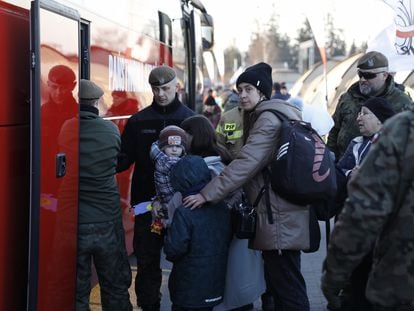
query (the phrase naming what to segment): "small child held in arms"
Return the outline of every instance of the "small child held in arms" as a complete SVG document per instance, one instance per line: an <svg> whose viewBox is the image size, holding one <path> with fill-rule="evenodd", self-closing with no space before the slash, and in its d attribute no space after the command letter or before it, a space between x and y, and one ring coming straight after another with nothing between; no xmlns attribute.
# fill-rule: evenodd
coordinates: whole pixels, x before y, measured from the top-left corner
<svg viewBox="0 0 414 311"><path fill-rule="evenodd" d="M179 204L173 216L171 224L166 231L164 250L167 260L171 261L173 265L168 284L173 311L183 311L194 310L207 311L211 310L223 300L228 251L232 236L230 215L230 211L223 201L216 203L207 203L205 207L192 210ZM199 156L185 156L171 169L171 183L175 190L185 197L198 191L199 187L204 187L211 179L211 173L204 159Z"/></svg>
<svg viewBox="0 0 414 311"><path fill-rule="evenodd" d="M174 194L174 190L171 185L169 176L171 168L176 164L185 153L186 149L186 134L184 130L177 126L171 125L164 128L160 133L159 140L153 143L151 147L150 156L155 163L154 180L155 181L156 197L152 203L152 207L153 221L151 225L151 232L161 234L162 230L164 226L164 222L168 219L167 204Z"/></svg>

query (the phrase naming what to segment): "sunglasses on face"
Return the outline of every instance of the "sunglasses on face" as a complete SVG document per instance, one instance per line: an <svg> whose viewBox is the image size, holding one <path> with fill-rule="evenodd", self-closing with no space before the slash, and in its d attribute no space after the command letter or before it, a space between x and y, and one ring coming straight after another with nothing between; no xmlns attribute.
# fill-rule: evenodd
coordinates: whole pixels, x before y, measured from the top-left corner
<svg viewBox="0 0 414 311"><path fill-rule="evenodd" d="M361 78L363 77L366 80L370 80L376 78L379 73L383 73L381 72L376 73L368 72L363 72L359 70L358 69L357 73L360 79Z"/></svg>

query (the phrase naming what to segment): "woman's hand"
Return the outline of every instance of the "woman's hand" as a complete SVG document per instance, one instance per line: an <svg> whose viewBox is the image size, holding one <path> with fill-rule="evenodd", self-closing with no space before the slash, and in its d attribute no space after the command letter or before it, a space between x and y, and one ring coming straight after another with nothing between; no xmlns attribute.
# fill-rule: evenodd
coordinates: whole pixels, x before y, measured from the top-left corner
<svg viewBox="0 0 414 311"><path fill-rule="evenodd" d="M184 198L183 201L183 205L188 208L194 209L199 207L206 202L205 198L200 194L195 194L197 195L190 195Z"/></svg>

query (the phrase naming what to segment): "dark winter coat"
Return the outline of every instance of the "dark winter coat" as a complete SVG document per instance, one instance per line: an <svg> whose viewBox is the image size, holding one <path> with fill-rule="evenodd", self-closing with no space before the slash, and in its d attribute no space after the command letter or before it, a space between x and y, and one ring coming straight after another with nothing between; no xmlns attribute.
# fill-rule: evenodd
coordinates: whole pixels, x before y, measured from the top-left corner
<svg viewBox="0 0 414 311"><path fill-rule="evenodd" d="M189 308L200 308L218 305L222 300L224 292L227 258L231 235L230 212L224 203L210 205L194 210L181 206L175 212L171 226L168 230L164 246L164 250L168 260L174 263L169 280L169 289L172 302L179 306Z"/></svg>
<svg viewBox="0 0 414 311"><path fill-rule="evenodd" d="M223 299L228 251L232 235L229 210L223 202L215 204L208 204L200 208L193 210L180 206L176 210L170 227L167 231L164 247L167 259L173 262L173 266L169 281L169 286L171 301L177 306L191 309L211 307L220 303ZM182 158L172 170L171 181L174 189L185 195L201 185L205 185L211 178L210 171L202 158L197 156L189 156ZM182 165L186 161L189 166Z"/></svg>
<svg viewBox="0 0 414 311"><path fill-rule="evenodd" d="M119 159L117 171L122 171L128 169L131 164L135 163L131 189L131 206L140 202L149 201L155 195L154 176L154 164L150 157L150 150L152 143L158 139L160 131L165 127L169 125L175 125L179 126L182 121L188 117L194 115L193 111L181 103L176 96L175 100L168 105L163 107L154 102L149 106L132 116L128 121L122 134L121 153Z"/></svg>

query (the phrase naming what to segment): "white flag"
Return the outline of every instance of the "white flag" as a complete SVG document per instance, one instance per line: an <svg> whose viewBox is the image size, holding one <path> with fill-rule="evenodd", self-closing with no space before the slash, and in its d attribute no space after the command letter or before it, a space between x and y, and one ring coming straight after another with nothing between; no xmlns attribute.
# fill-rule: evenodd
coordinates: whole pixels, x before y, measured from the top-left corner
<svg viewBox="0 0 414 311"><path fill-rule="evenodd" d="M385 3L389 5L390 9L394 10L394 19L393 23L379 33L372 41L368 43L368 51L378 51L386 55L389 61L389 68L391 72L395 72L409 70L413 70L414 68L414 0L384 0Z"/></svg>

